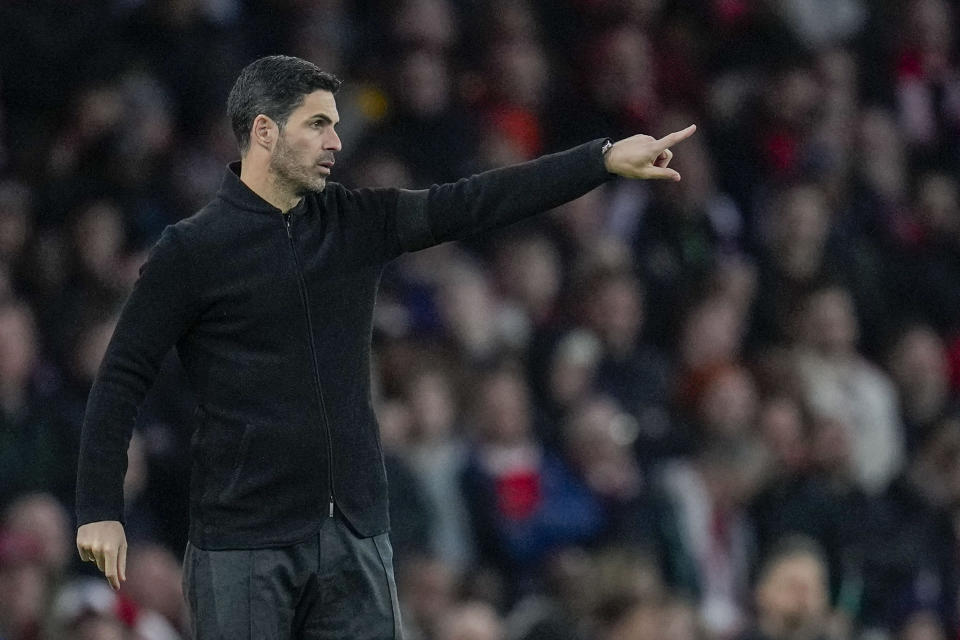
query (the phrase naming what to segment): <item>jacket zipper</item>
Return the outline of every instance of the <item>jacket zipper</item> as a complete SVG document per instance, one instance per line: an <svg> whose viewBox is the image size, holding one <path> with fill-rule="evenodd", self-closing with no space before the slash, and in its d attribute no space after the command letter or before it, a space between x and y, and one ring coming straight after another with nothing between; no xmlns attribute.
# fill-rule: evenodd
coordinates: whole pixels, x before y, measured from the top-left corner
<svg viewBox="0 0 960 640"><path fill-rule="evenodd" d="M309 341L314 371L315 384L325 428L327 452L328 488L328 517L333 517L335 504L333 476L333 465L332 438L320 380L318 364L308 297L300 263L292 234L290 218L292 214L287 213L282 214L297 270L298 286L306 314L309 337Z"/></svg>

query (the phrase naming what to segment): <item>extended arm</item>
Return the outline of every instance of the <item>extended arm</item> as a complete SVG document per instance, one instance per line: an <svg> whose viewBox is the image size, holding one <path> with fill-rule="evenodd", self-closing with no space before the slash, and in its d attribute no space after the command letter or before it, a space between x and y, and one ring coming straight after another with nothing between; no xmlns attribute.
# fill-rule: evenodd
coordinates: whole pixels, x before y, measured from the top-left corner
<svg viewBox="0 0 960 640"><path fill-rule="evenodd" d="M451 240L465 238L480 232L505 226L526 217L552 208L581 196L616 175L630 178L679 180L679 173L667 167L672 156L671 147L693 134L695 126L690 127L657 140L649 136L637 135L616 142L606 153L601 152L605 140L598 139L565 151L544 156L528 162L491 170L447 184L437 185L421 190L402 190L397 200L395 229L401 250L413 251Z"/></svg>

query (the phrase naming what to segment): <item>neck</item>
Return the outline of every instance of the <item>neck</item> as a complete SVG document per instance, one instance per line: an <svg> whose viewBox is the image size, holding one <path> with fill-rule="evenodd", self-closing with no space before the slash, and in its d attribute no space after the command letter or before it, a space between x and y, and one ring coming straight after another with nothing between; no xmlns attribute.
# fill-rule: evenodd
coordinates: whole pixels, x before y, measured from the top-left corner
<svg viewBox="0 0 960 640"><path fill-rule="evenodd" d="M292 190L285 181L271 171L268 164L257 162L248 156L241 161L240 180L259 196L272 205L285 213L296 206L303 197Z"/></svg>

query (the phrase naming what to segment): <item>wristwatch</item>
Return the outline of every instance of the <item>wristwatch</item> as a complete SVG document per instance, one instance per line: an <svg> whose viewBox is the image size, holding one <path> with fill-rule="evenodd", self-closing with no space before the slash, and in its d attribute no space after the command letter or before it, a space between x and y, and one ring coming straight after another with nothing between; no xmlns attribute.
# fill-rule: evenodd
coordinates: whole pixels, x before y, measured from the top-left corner
<svg viewBox="0 0 960 640"><path fill-rule="evenodd" d="M604 157L608 151L612 148L613 144L610 138L607 138L602 145L601 149L601 153Z"/></svg>

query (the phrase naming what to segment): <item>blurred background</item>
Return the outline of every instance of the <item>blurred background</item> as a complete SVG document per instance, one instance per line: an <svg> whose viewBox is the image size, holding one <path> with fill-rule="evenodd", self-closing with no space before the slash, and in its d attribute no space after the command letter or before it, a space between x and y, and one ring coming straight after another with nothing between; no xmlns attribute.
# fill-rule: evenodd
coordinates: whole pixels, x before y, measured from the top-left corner
<svg viewBox="0 0 960 640"><path fill-rule="evenodd" d="M189 417L195 401L172 352L138 419L126 482L128 580L117 595L76 555L73 507L78 437L87 395L122 303L163 227L191 214L213 197L226 163L239 157L225 113L226 95L241 67L263 54L303 56L347 80L337 98L344 146L333 178L348 186L425 187L604 136L661 135L696 121L700 132L675 150L678 185L615 180L575 201L495 234L404 256L387 267L376 311L373 377L389 480L400 596L408 640L953 640L958 634L960 498L960 1L942 0L0 0L0 639L171 640L188 637L179 583L187 520Z"/></svg>

